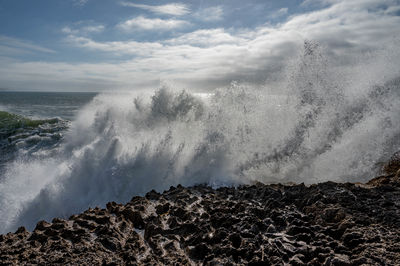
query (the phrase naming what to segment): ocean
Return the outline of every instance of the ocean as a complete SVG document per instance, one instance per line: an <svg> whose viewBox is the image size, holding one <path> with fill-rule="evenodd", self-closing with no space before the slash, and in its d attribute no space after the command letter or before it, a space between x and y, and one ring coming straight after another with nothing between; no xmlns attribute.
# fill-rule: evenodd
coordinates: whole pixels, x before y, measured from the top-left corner
<svg viewBox="0 0 400 266"><path fill-rule="evenodd" d="M55 118L59 118L71 121L73 119L80 108L92 100L96 93L66 92L32 92L10 91L0 91L0 110L19 115L32 119L46 119L50 117Z"/></svg>
<svg viewBox="0 0 400 266"><path fill-rule="evenodd" d="M0 92L0 233L7 233L22 225L30 229L40 220L50 220L55 217L67 217L91 207L104 206L108 201L126 202L136 195L142 195L153 189L161 191L180 184L184 185L207 184L215 187L247 184L258 181L266 183L293 182L310 184L328 181L364 182L379 174L381 164L400 148L400 76L397 68L385 61L381 64L369 58L361 67L338 68L324 57L322 52L306 50L286 71L280 80L262 85L247 85L235 82L228 86L201 93L167 86L149 90L127 92L77 93Z"/></svg>
<svg viewBox="0 0 400 266"><path fill-rule="evenodd" d="M63 139L63 135L68 128L69 123L73 120L79 109L93 99L96 93L73 93L39 92L24 92L0 91L0 173L5 172L4 168L7 164L17 158L32 159L33 155L42 152L54 150ZM0 179L4 178L4 174L0 174Z"/></svg>

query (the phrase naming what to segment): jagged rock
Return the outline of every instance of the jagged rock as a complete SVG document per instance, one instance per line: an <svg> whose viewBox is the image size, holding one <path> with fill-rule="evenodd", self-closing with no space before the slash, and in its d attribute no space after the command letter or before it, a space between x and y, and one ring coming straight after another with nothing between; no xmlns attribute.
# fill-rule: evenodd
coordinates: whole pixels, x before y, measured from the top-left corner
<svg viewBox="0 0 400 266"><path fill-rule="evenodd" d="M145 197L150 200L156 200L160 197L160 193L159 193L154 190L152 190L146 194Z"/></svg>
<svg viewBox="0 0 400 266"><path fill-rule="evenodd" d="M145 227L145 224L142 217L140 213L129 208L125 208L122 212L122 215L133 224L135 228L142 229Z"/></svg>
<svg viewBox="0 0 400 266"><path fill-rule="evenodd" d="M391 164L390 175L375 179L366 184L341 184L330 182L308 186L301 185L266 185L259 183L250 186L224 187L216 190L203 185L187 188L178 185L161 194L155 191L148 192L145 197L134 196L131 201L124 205L111 202L106 205L106 209L94 208L77 215L73 215L67 220L56 218L51 223L40 221L32 233L21 227L15 232L0 236L0 264L11 265L29 264L140 265L163 265L167 264L184 265L195 264L218 265L280 265L284 264L297 265L400 265L400 187L398 179L393 172L396 164Z"/></svg>

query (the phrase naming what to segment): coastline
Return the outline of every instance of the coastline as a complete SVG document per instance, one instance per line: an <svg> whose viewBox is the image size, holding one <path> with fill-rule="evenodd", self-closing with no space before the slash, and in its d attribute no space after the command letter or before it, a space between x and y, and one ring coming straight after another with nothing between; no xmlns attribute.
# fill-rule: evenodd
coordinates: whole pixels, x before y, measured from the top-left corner
<svg viewBox="0 0 400 266"><path fill-rule="evenodd" d="M77 264L88 265L98 264L109 265L144 264L215 265L219 264L278 265L288 264L295 265L376 265L380 264L395 265L400 264L400 181L393 171L364 184L326 182L309 186L303 184L289 185L276 184L270 185L260 183L235 187L224 187L216 189L202 185L185 188L179 185L161 193L151 191L144 197L134 197L125 205L110 202L105 209L95 208L71 217L67 220L56 218L50 223L43 221L39 222L33 232L29 232L22 226L15 232L0 236L0 263L5 265L36 264Z"/></svg>

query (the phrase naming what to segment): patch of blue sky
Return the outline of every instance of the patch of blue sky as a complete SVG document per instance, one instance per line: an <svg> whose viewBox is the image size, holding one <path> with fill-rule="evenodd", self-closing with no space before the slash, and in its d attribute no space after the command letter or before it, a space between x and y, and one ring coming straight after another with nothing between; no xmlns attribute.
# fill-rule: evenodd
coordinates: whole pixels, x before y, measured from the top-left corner
<svg viewBox="0 0 400 266"><path fill-rule="evenodd" d="M36 60L40 58L47 61L60 60L69 62L78 61L94 61L107 59L108 55L83 51L71 45L68 40L68 29L80 36L89 36L98 42L134 40L138 42L151 42L163 40L200 29L223 28L232 31L243 28L253 28L266 23L278 23L285 20L287 16L294 12L301 10L300 1L264 1L260 0L244 1L231 0L211 1L197 1L171 2L185 7L187 11L180 14L171 14L153 11L149 9L125 5L123 3L152 6L161 6L169 4L164 1L130 1L90 0L86 1L70 0L40 0L36 1L22 0L9 1L3 0L0 4L0 35L18 39L22 42L32 43L56 51L55 53L47 53L43 51L33 51L28 49L24 52L16 53L10 52L9 56L27 60ZM153 30L150 26L142 28L134 24L131 28L127 27L124 29L121 25L125 22L136 18L144 18L150 20L160 19L160 25L171 23L171 28L154 25ZM86 29L91 27L100 29L91 31ZM5 42L4 45L12 46L14 44Z"/></svg>
<svg viewBox="0 0 400 266"><path fill-rule="evenodd" d="M0 0L0 87L12 87L26 89L35 83L40 88L60 83L60 87L76 89L83 85L87 89L103 84L120 84L125 87L133 84L130 76L134 74L139 84L154 84L156 80L171 80L184 81L182 86L189 86L195 81L206 88L228 83L237 76L256 71L258 82L262 82L266 73L270 73L272 69L278 69L282 62L294 54L299 44L307 38L319 41L336 54L344 58L357 57L357 52L377 50L400 35L400 0L246 0L189 0L185 1L123 0ZM219 77L213 84L207 75L216 73ZM231 62L231 67L224 67L227 61ZM96 79L101 81L92 83Z"/></svg>

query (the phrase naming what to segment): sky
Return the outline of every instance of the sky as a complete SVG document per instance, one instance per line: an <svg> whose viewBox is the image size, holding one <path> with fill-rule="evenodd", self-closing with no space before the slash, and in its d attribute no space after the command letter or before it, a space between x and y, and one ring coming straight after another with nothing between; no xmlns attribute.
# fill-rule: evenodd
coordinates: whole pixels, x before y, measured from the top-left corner
<svg viewBox="0 0 400 266"><path fill-rule="evenodd" d="M75 91L129 90L155 88L165 82L176 87L205 91L228 85L233 81L261 84L279 72L291 58L295 57L306 39L322 44L331 57L336 58L337 64L346 64L361 53L367 53L384 48L391 43L398 41L400 34L400 0L202 0L175 1L157 0L0 0L0 88L12 90Z"/></svg>

